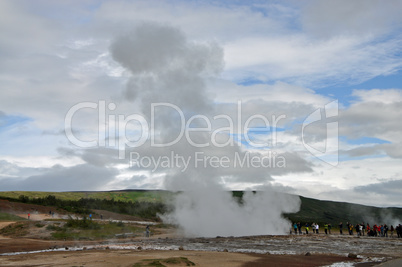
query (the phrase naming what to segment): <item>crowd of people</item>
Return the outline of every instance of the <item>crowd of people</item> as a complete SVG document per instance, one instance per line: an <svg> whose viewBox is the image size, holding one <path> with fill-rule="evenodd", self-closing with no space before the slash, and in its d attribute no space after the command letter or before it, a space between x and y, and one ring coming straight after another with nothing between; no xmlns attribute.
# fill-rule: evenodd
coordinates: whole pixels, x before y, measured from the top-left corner
<svg viewBox="0 0 402 267"><path fill-rule="evenodd" d="M402 238L402 225L400 224L395 227L392 224L389 228L387 224L379 225L375 224L371 227L370 224L362 223L356 225L346 222L345 228L348 234L353 235L355 231L358 236L362 236L385 237L393 237ZM303 234L302 227L304 227L305 234L309 234L310 228L314 234L320 234L320 225L315 222L311 224L306 223L305 225L299 222L292 223L292 229L290 230L290 234ZM328 223L323 225L325 234L331 234L332 225ZM338 226L340 236L344 234L344 225L341 221Z"/></svg>

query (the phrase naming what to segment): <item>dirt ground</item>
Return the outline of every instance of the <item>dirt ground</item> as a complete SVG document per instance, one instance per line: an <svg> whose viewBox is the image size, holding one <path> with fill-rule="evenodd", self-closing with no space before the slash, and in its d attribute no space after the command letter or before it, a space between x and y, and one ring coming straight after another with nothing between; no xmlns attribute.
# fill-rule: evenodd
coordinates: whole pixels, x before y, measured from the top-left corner
<svg viewBox="0 0 402 267"><path fill-rule="evenodd" d="M11 202L7 200L0 200L0 211L7 212L14 214L22 214L23 218L27 218L28 213L32 214L39 213L44 214L48 214L50 210L51 211L56 212L60 214L66 214L66 212L58 210L56 207L47 207L39 205L30 204L14 202Z"/></svg>
<svg viewBox="0 0 402 267"><path fill-rule="evenodd" d="M364 262L364 266L371 266L398 257L402 243L391 243L389 247L398 248L390 255L382 254L373 256L372 262L367 262L367 253L364 261L359 254L359 259L348 258L347 254L339 255L317 251L312 247L304 247L303 251L310 250L312 254L306 257L304 253L290 254L281 254L236 252L233 246L241 247L245 249L255 247L255 243L260 244L262 239L265 244L277 243L287 247L289 237L268 237L263 236L257 237L222 238L162 238L155 236L150 239L139 238L139 239L122 240L118 242L109 240L97 241L56 241L22 238L0 239L0 266L52 266L56 265L61 266L131 266L146 259L164 259L174 257L185 257L198 266L240 266L244 267L259 266L326 266L336 263L343 263L352 262L356 264ZM317 239L309 237L299 243L298 246L302 247L313 242L326 242L325 237ZM38 251L37 253L18 253L14 256L12 252L31 252ZM354 244L355 240L351 239L347 244ZM200 244L206 246L198 251ZM171 265L165 264L165 266L182 266L180 265ZM269 251L269 245L265 245ZM2 222L3 226L8 224ZM229 251L225 247L229 248Z"/></svg>
<svg viewBox="0 0 402 267"><path fill-rule="evenodd" d="M302 256L302 255L295 256L283 255L266 255L224 252L198 251L163 251L113 250L94 250L90 251L77 251L71 252L67 251L61 252L53 252L29 254L6 256L0 256L0 262L1 266L54 266L56 262L58 266L133 266L133 264L149 259L164 259L174 257L185 257L197 266L214 266L231 267L242 266L246 267L251 266L321 266L330 264L336 262L343 262L352 260L345 257L330 255ZM166 264L166 266L178 266L174 265Z"/></svg>
<svg viewBox="0 0 402 267"><path fill-rule="evenodd" d="M197 266L229 266L233 267L240 266L246 267L251 266L321 266L330 264L336 262L344 262L352 260L344 256L334 255L313 255L309 256L299 255L276 255L249 253L240 253L220 251L171 250L157 250L141 249L140 245L146 246L149 242L161 240L169 240L164 233L163 238L159 236L154 236L150 239L128 240L123 241L123 245L137 244L136 249L115 249L111 248L116 243L109 241L87 241L83 242L67 241L56 241L22 238L9 238L0 236L0 266L53 266L57 263L58 266L133 266L133 264L149 259L164 259L174 257L185 257ZM0 222L0 228L7 226L14 222ZM165 264L165 266L182 266L175 264L173 265ZM181 243L183 239L182 237L176 242ZM25 252L44 251L36 253L27 253ZM12 254L17 251L17 255Z"/></svg>
<svg viewBox="0 0 402 267"><path fill-rule="evenodd" d="M114 240L80 241L45 240L28 236L11 238L0 236L0 266L132 266L145 260L154 259L165 259L175 257L184 257L198 266L240 266L244 267L261 266L328 266L334 263L339 263L343 264L352 263L356 266L373 266L402 256L402 239L391 239L332 235L272 236L193 238L184 237L172 228L161 229L158 233L150 238L136 237ZM48 213L49 208L41 208L30 205L8 203L2 202L0 206L15 210L15 214L25 217L27 212L31 212L31 220L45 220L51 217ZM121 217L117 214L99 211L97 213L112 220L130 220L139 218L125 216ZM9 225L15 222L0 222L0 229ZM168 264L164 266L185 266L182 264ZM357 258L348 257L349 252L355 254Z"/></svg>

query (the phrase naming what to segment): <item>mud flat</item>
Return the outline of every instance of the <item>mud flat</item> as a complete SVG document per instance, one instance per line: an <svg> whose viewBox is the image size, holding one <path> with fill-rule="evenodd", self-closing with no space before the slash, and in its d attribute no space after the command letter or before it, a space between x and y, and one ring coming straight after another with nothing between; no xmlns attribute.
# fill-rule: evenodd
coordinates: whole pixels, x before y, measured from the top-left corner
<svg viewBox="0 0 402 267"><path fill-rule="evenodd" d="M97 250L53 252L0 256L0 265L3 266L96 266L132 266L137 263L145 263L151 259L159 259L186 258L197 266L267 266L268 263L271 266L318 266L329 265L336 262L342 262L351 261L347 257L343 257L334 255L322 255L310 256L296 255L292 256L286 255L266 255L223 252L199 251L186 251L130 250L118 250L107 249L103 250ZM165 264L165 266L178 266L174 264Z"/></svg>
<svg viewBox="0 0 402 267"><path fill-rule="evenodd" d="M52 266L56 264L60 266L108 266L112 265L131 266L144 260L178 257L184 257L198 266L322 266L336 264L332 266L371 266L402 257L402 240L394 238L383 238L330 235L311 235L307 236L259 236L237 237L194 238L172 237L166 238L159 237L124 240L104 240L100 242L77 242L47 241L16 239L10 240L4 239L0 241L0 266ZM166 264L164 266L178 266ZM7 243L12 246L5 246Z"/></svg>

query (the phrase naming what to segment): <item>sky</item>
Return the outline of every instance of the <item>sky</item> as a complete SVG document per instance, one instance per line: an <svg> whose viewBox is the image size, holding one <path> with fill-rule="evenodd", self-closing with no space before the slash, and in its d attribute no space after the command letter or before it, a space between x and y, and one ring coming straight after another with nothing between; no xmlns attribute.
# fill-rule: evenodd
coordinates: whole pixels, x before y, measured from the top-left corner
<svg viewBox="0 0 402 267"><path fill-rule="evenodd" d="M350 202L378 206L402 206L400 194L402 190L402 24L402 0L314 1L94 1L34 1L0 1L0 158L0 190L67 191L141 189L190 190L205 185L226 190L271 190L320 199Z"/></svg>

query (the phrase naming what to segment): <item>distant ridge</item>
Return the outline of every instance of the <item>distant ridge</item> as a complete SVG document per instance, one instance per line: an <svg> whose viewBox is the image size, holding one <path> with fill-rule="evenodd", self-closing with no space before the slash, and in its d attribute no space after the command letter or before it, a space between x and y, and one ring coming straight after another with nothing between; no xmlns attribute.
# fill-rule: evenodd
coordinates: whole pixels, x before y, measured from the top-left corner
<svg viewBox="0 0 402 267"><path fill-rule="evenodd" d="M344 202L340 202L325 200L319 200L300 196L301 202L300 212L283 215L293 222L310 223L314 222L322 224L329 223L336 227L341 221L345 226L348 221L354 224L358 223L383 224L393 225L402 223L402 208L394 207L390 207L384 208ZM126 189L122 190L98 191L80 191L58 192L19 191L6 191L0 192L0 199L13 199L17 200L22 195L32 198L44 197L51 195L64 200L78 200L82 198L107 199L113 199L117 201L127 201L164 202L165 199L173 196L174 192L158 189L154 190L138 189ZM241 200L244 191L232 191L233 196Z"/></svg>
<svg viewBox="0 0 402 267"><path fill-rule="evenodd" d="M402 223L402 208L394 207L388 207L384 208L344 202L340 202L324 200L319 200L300 196L301 202L301 206L300 211L294 214L288 214L289 219L296 221L311 222L311 220L321 223L330 223L337 226L341 221L345 226L348 221L354 224L358 223L383 224L393 225Z"/></svg>

